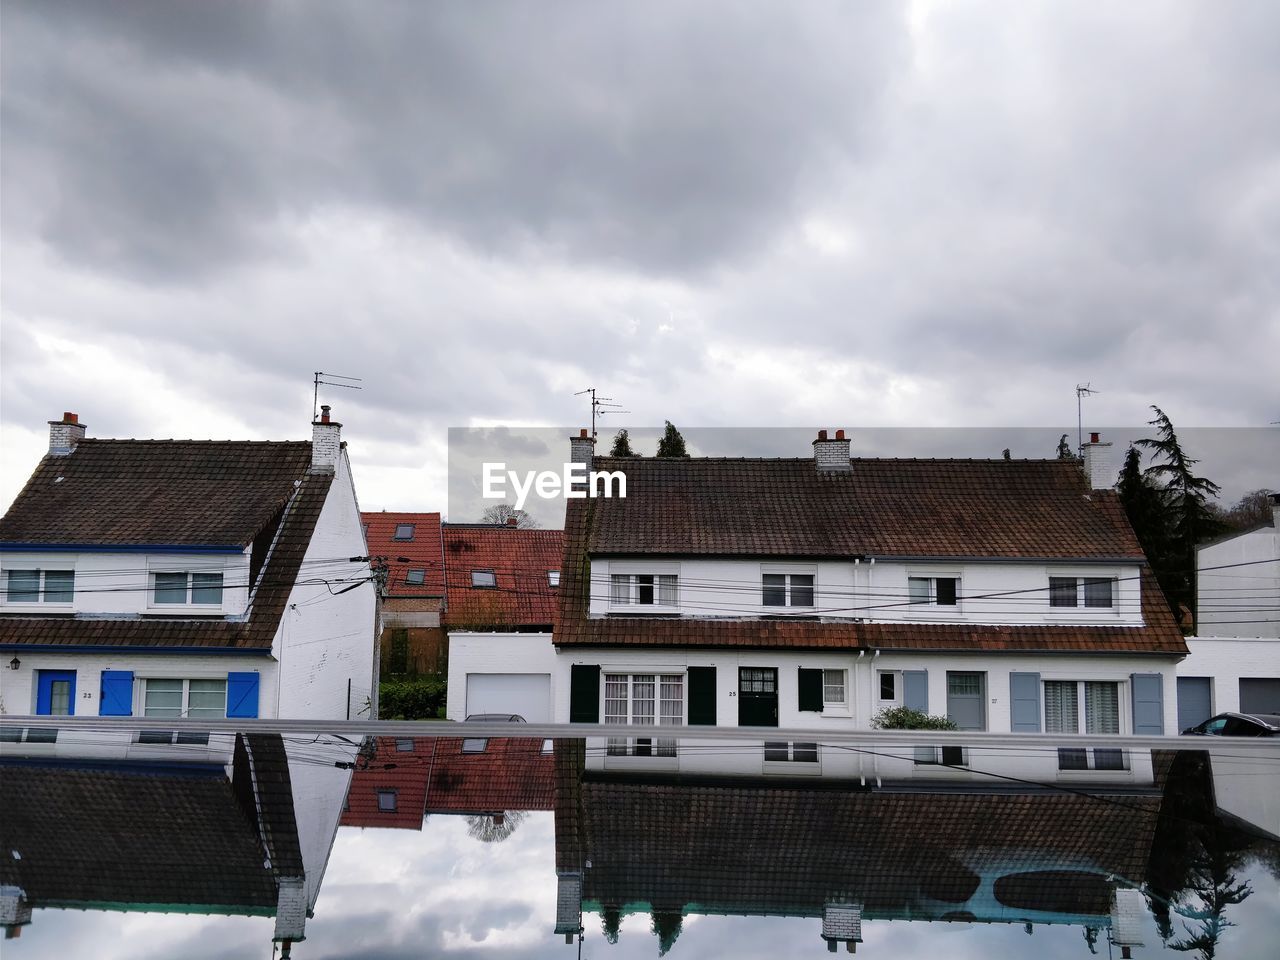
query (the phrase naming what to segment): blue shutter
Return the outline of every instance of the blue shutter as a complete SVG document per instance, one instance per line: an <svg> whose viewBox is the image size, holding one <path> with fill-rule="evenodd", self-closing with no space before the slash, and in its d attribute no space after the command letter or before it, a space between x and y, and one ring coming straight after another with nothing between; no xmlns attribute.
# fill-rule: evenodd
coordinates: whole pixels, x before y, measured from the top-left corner
<svg viewBox="0 0 1280 960"><path fill-rule="evenodd" d="M903 683L903 703L906 708L919 711L928 714L928 693L927 670L902 671L902 673Z"/></svg>
<svg viewBox="0 0 1280 960"><path fill-rule="evenodd" d="M1133 726L1134 735L1163 735L1163 674L1131 674L1131 683Z"/></svg>
<svg viewBox="0 0 1280 960"><path fill-rule="evenodd" d="M133 673L129 671L102 671L101 676L100 701L99 716L132 716L132 699Z"/></svg>
<svg viewBox="0 0 1280 960"><path fill-rule="evenodd" d="M1011 728L1013 732L1041 733L1040 673L1028 673L1010 672Z"/></svg>
<svg viewBox="0 0 1280 960"><path fill-rule="evenodd" d="M259 674L255 672L230 672L227 681L227 704L226 717L231 718L258 718L259 694Z"/></svg>

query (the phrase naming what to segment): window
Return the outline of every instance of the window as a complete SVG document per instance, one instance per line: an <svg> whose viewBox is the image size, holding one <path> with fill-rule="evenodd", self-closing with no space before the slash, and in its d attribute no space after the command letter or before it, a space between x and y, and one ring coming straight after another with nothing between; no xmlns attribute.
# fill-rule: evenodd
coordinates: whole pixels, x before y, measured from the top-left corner
<svg viewBox="0 0 1280 960"><path fill-rule="evenodd" d="M411 738L397 738L395 746L397 752L412 752L414 749L414 740Z"/></svg>
<svg viewBox="0 0 1280 960"><path fill-rule="evenodd" d="M1085 734L1119 734L1119 683L1112 681L1070 681L1050 680L1044 682L1045 732L1050 733ZM1073 747L1059 749L1059 768L1063 770L1126 770L1124 751L1114 748Z"/></svg>
<svg viewBox="0 0 1280 960"><path fill-rule="evenodd" d="M496 588L496 575L494 571L490 569L488 570L471 570L471 586L474 588L485 588L487 589Z"/></svg>
<svg viewBox="0 0 1280 960"><path fill-rule="evenodd" d="M684 674L605 674L605 698L604 723L644 726L661 725L682 725L684 721ZM676 757L676 741L672 739L610 737L607 753L614 756L647 756Z"/></svg>
<svg viewBox="0 0 1280 960"><path fill-rule="evenodd" d="M762 574L762 605L773 607L812 607L814 603L814 584L815 578L813 574L766 573Z"/></svg>
<svg viewBox="0 0 1280 960"><path fill-rule="evenodd" d="M883 701L896 701L898 698L897 694L898 682L898 675L896 671L881 671L879 674L879 698Z"/></svg>
<svg viewBox="0 0 1280 960"><path fill-rule="evenodd" d="M153 602L157 605L188 605L221 606L223 597L223 573L185 572L158 572L153 574Z"/></svg>
<svg viewBox="0 0 1280 960"><path fill-rule="evenodd" d="M9 569L6 573L6 600L10 603L45 603L68 604L72 603L74 592L74 570Z"/></svg>
<svg viewBox="0 0 1280 960"><path fill-rule="evenodd" d="M845 671L836 669L823 669L823 698L824 706L836 705L844 706L846 701Z"/></svg>
<svg viewBox="0 0 1280 960"><path fill-rule="evenodd" d="M405 583L413 585L422 585L425 581L425 569L410 569L406 572Z"/></svg>
<svg viewBox="0 0 1280 960"><path fill-rule="evenodd" d="M1088 608L1112 608L1114 603L1114 577L1072 577L1050 576L1049 581L1049 592L1050 606L1057 608L1075 608L1081 606Z"/></svg>
<svg viewBox="0 0 1280 960"><path fill-rule="evenodd" d="M766 741L764 745L764 760L768 762L818 763L818 743L811 742Z"/></svg>
<svg viewBox="0 0 1280 960"><path fill-rule="evenodd" d="M914 761L916 765L968 766L967 748L960 746L916 746L914 750Z"/></svg>
<svg viewBox="0 0 1280 960"><path fill-rule="evenodd" d="M469 754L484 753L487 748L487 738L464 738L462 742L461 751L465 754Z"/></svg>
<svg viewBox="0 0 1280 960"><path fill-rule="evenodd" d="M224 718L226 714L226 679L199 679L153 678L144 681L143 704L143 716L154 717Z"/></svg>
<svg viewBox="0 0 1280 960"><path fill-rule="evenodd" d="M952 577L913 577L908 578L908 595L910 604L930 604L942 606L957 606L958 578Z"/></svg>
<svg viewBox="0 0 1280 960"><path fill-rule="evenodd" d="M678 605L678 576L674 574L612 574L611 579L611 604L616 605L640 605L673 607Z"/></svg>
<svg viewBox="0 0 1280 960"><path fill-rule="evenodd" d="M550 570L548 573L548 585L553 588L560 586L560 570Z"/></svg>
<svg viewBox="0 0 1280 960"><path fill-rule="evenodd" d="M397 791L393 790L377 790L377 796L378 808L379 812L396 812L398 807L398 802Z"/></svg>
<svg viewBox="0 0 1280 960"><path fill-rule="evenodd" d="M414 541L416 524L396 524L395 531L393 537L394 541Z"/></svg>

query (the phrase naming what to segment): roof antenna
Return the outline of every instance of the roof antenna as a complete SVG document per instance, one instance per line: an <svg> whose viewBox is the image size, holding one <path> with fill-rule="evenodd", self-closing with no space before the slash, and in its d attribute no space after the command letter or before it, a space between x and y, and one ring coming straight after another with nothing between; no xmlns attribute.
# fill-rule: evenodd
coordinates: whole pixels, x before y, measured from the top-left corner
<svg viewBox="0 0 1280 960"><path fill-rule="evenodd" d="M1075 389L1077 397L1078 429L1078 439L1077 454L1083 456L1082 408L1082 401L1085 396L1099 393L1099 391L1092 389L1090 383L1085 383L1081 384L1077 384Z"/></svg>
<svg viewBox="0 0 1280 960"><path fill-rule="evenodd" d="M362 382L361 378L352 377L316 371L314 375L313 404L313 421L317 420L318 410L318 389L321 384L351 389L360 390L363 388L352 383L338 383L333 380L346 380L358 383ZM335 379L323 379L327 377Z"/></svg>
<svg viewBox="0 0 1280 960"><path fill-rule="evenodd" d="M607 414L626 414L631 412L621 408L621 403L613 402L614 398L597 396L596 388L590 387L573 394L577 396L590 394L591 400L591 436L594 441L597 436L596 424L597 416L601 417Z"/></svg>

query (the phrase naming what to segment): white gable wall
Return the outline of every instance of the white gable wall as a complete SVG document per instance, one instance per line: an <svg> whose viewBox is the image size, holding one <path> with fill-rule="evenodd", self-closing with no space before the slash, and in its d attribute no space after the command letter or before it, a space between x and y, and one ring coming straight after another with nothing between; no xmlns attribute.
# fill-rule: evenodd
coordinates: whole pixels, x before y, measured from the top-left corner
<svg viewBox="0 0 1280 960"><path fill-rule="evenodd" d="M1197 552L1197 631L1207 637L1253 637L1280 638L1280 614L1276 610L1276 598L1280 597L1280 527L1266 527L1199 548Z"/></svg>

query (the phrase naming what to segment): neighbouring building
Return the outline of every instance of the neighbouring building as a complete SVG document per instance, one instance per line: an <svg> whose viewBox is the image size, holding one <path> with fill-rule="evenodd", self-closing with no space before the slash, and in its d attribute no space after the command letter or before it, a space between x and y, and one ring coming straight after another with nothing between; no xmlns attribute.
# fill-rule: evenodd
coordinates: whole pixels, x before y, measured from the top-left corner
<svg viewBox="0 0 1280 960"><path fill-rule="evenodd" d="M1178 665L1178 725L1182 730L1195 725L1220 712L1238 712L1280 715L1280 494L1272 494L1272 518L1256 527L1212 540L1197 548L1196 636L1187 639L1190 655Z"/></svg>
<svg viewBox="0 0 1280 960"><path fill-rule="evenodd" d="M381 608L380 643L380 661L382 674L432 674L446 672L447 646L441 621L444 604L444 577L441 518L439 513L383 512L362 513L369 554L376 562L385 562L387 573Z"/></svg>
<svg viewBox="0 0 1280 960"><path fill-rule="evenodd" d="M451 688L487 673L550 678L554 721L625 725L595 757L605 766L683 767L675 742L641 730L668 725L756 728L764 741L752 758L736 758L757 772L858 772L856 760L807 738L770 737L770 729L865 730L881 709L902 706L951 717L961 730L1078 734L1099 738L1059 753L1057 767L1064 777L1129 767L1126 752L1106 746L1108 735L1175 733L1174 667L1187 649L1108 479L1104 442L1086 443L1084 468L1070 460L852 459L849 439L822 431L804 459L694 458L596 458L587 435L571 439L572 461L627 474L627 497L568 500L560 607L551 642L506 651L501 663L451 659ZM918 751L905 773L943 774L970 763L967 749Z"/></svg>
<svg viewBox="0 0 1280 960"><path fill-rule="evenodd" d="M50 448L0 523L0 712L12 715L74 715L206 718L253 717L336 719L370 717L375 712L375 596L348 458L338 424L324 406L308 442L230 442L90 438L74 413L50 423Z"/></svg>

